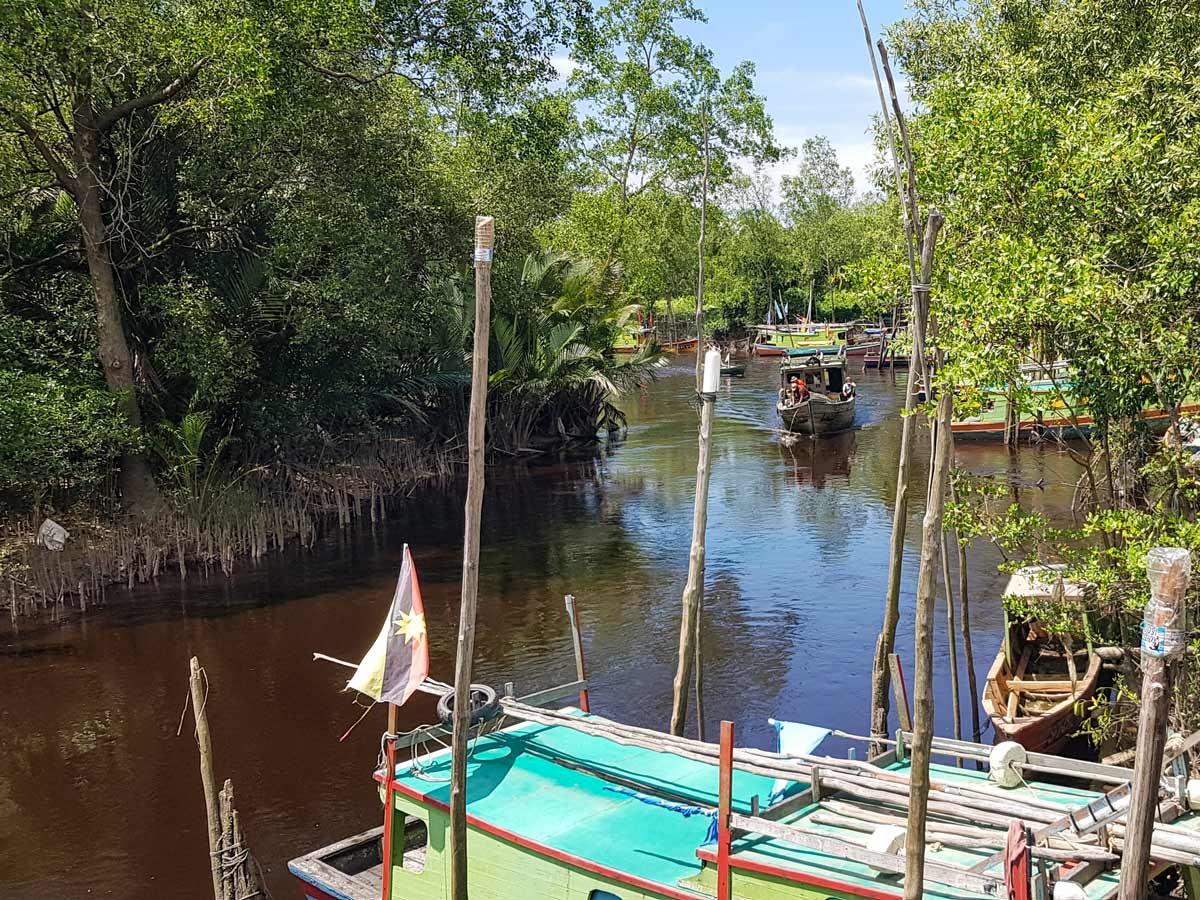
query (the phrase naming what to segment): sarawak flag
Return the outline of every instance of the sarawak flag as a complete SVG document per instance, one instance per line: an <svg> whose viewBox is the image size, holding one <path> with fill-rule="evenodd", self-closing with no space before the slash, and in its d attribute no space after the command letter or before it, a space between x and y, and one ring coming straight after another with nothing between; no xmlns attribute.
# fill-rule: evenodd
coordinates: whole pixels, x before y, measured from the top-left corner
<svg viewBox="0 0 1200 900"><path fill-rule="evenodd" d="M348 686L378 701L400 705L406 702L427 677L429 668L428 647L423 606L419 584L409 547L404 545L401 572L385 624L374 643L359 665Z"/></svg>

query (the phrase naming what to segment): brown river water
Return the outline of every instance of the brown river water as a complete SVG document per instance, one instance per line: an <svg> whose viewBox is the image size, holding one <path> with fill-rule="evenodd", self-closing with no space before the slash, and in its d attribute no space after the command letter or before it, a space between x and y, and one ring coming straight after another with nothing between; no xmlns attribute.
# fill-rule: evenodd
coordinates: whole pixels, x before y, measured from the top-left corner
<svg viewBox="0 0 1200 900"><path fill-rule="evenodd" d="M0 899L89 897L198 900L211 896L204 808L194 740L187 723L178 737L190 655L198 655L212 684L208 703L218 778L232 777L249 839L277 899L299 897L286 872L287 859L374 825L380 810L371 777L386 719L376 708L343 744L337 739L361 713L344 686L346 670L312 659L313 650L355 660L370 646L386 611L405 542L411 544L424 591L434 677L452 680L460 578L463 486L413 496L384 526L333 536L314 549L242 566L232 579L194 577L110 597L105 608L0 631ZM744 379L725 379L718 402L708 528L704 651L706 720L733 719L742 742L770 746L769 715L860 732L867 728L871 658L883 601L901 419L903 373L861 373L856 431L788 447L775 432L776 364L756 359ZM588 454L489 469L484 511L475 680L530 691L568 681L575 675L562 595L578 597L595 712L643 726L666 727L690 537L696 456L692 356L682 356L643 394L627 398L628 433ZM1019 485L1021 502L1059 516L1066 515L1078 469L1057 450L977 444L958 447L957 465ZM999 644L999 553L979 540L970 550L973 634L980 678ZM913 508L908 533L899 652L911 673L913 593L921 509ZM952 733L944 608L938 613L936 693L939 733ZM433 719L432 702L420 695L401 712L403 729ZM922 433L916 471L927 466L927 439Z"/></svg>

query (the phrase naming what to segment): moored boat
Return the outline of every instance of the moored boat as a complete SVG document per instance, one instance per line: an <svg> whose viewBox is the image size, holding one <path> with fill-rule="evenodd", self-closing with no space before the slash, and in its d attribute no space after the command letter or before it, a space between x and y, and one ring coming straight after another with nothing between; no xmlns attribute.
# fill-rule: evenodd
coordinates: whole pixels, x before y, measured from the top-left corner
<svg viewBox="0 0 1200 900"><path fill-rule="evenodd" d="M846 377L844 355L833 356L813 355L803 361L787 362L780 365L781 386L776 407L785 430L794 433L816 435L837 433L853 427L856 401L854 386ZM791 398L789 389L793 378L803 382L807 390L801 399Z"/></svg>
<svg viewBox="0 0 1200 900"><path fill-rule="evenodd" d="M721 376L735 376L737 377L744 376L746 369L746 364L722 364L720 371Z"/></svg>
<svg viewBox="0 0 1200 900"><path fill-rule="evenodd" d="M498 717L472 741L465 783L468 841L467 885L472 895L498 900L632 900L698 900L733 897L743 900L899 900L903 895L905 810L911 794L910 733L901 731L895 748L863 761L816 754L816 746L829 730L799 723L777 722L778 752L736 746L733 724L723 723L720 744L691 741L582 712L545 708L588 684L583 680L525 697L500 700ZM1119 798L1133 770L1043 755L981 771L941 763L930 766L935 789L953 801L930 804L924 878L925 896L942 900L1049 897L1056 881L1074 878L1082 898L1101 900L1115 895L1120 877L1120 847L1075 839L1066 845L1056 833ZM449 750L422 751L445 737L446 729L432 724L401 739L416 752L412 760L376 770L392 835L385 855L383 829L375 828L290 861L289 868L309 900L448 900L451 892ZM1151 835L1151 875L1196 846L1197 814L1166 800L1171 841ZM1038 866L1012 865L1010 834L1017 825L1026 836L1025 810L1040 825L1018 846L1041 849ZM1119 786L1109 793L1037 780L1039 767ZM987 760L989 749L976 743L932 739L933 754Z"/></svg>
<svg viewBox="0 0 1200 900"><path fill-rule="evenodd" d="M1100 684L1103 662L1098 654L1086 649L1081 652L1082 660L1077 660L1074 647L1049 636L1036 621L1009 623L1006 614L1006 638L987 674L982 700L983 708L993 724L996 741L1016 741L1034 752L1057 753L1079 730ZM1083 585L1062 579L1062 566L1026 566L1012 575L1004 594L1006 606L1014 598L1023 604L1053 601L1081 601L1087 592Z"/></svg>
<svg viewBox="0 0 1200 900"><path fill-rule="evenodd" d="M696 338L673 341L660 344L661 349L668 353L691 352L696 350L698 343Z"/></svg>

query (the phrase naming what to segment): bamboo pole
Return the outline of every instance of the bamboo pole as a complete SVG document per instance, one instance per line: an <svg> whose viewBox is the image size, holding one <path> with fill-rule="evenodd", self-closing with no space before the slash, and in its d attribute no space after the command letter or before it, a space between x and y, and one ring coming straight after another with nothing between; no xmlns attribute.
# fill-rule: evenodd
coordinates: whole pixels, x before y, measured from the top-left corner
<svg viewBox="0 0 1200 900"><path fill-rule="evenodd" d="M1176 650L1162 639L1173 640L1178 633L1181 651L1184 633L1182 619L1183 601L1190 577L1190 557L1187 551L1179 548L1155 548L1149 552L1146 564L1152 592L1150 615L1151 623L1143 634L1141 658L1143 677L1134 770L1129 810L1126 816L1125 851L1119 886L1119 900L1144 900L1147 893L1147 882L1166 740L1171 684L1170 661ZM1155 635L1153 628L1167 629L1162 635Z"/></svg>
<svg viewBox="0 0 1200 900"><path fill-rule="evenodd" d="M916 362L918 342L914 340L911 348L905 401L889 557L888 578L882 627L877 643L872 675L871 735L885 738L888 734L889 686L888 658L895 648L895 637L900 615L900 593L908 512L912 451L915 440L916 411ZM932 276L934 253L943 218L936 209L931 209L926 221L920 270L920 285L928 285ZM912 331L924 330L923 314L927 311L928 288L914 289L914 301L920 293L924 301L919 305L914 303Z"/></svg>
<svg viewBox="0 0 1200 900"><path fill-rule="evenodd" d="M382 855L383 863L382 876L383 896L384 900L390 900L393 867L395 810L394 805L394 786L396 766L397 705L388 702L388 715L385 758L386 764L384 798L384 828L382 842Z"/></svg>
<svg viewBox="0 0 1200 900"><path fill-rule="evenodd" d="M937 438L932 461L932 475L923 523L921 555L917 588L916 656L914 694L914 730L911 750L909 807L906 834L906 859L904 885L904 900L919 900L923 896L925 831L930 793L929 770L934 720L934 702L932 684L933 617L944 504L953 449L950 426L953 408L953 390L943 388L938 401L936 421Z"/></svg>
<svg viewBox="0 0 1200 900"><path fill-rule="evenodd" d="M978 743L981 737L980 699L974 663L970 618L967 559L966 548L962 542L961 535L956 529L954 539L957 551L958 566L959 596L961 607L960 625L964 652L964 663L967 673L972 725L972 741ZM950 490L952 501L957 502L956 490L952 481ZM982 770L982 765L978 760L975 767Z"/></svg>
<svg viewBox="0 0 1200 900"><path fill-rule="evenodd" d="M695 649L695 662L696 721L697 739L703 742L705 738L703 692L703 657L702 646L704 597L702 590L698 600L696 613L694 645Z"/></svg>
<svg viewBox="0 0 1200 900"><path fill-rule="evenodd" d="M697 632L696 620L699 614L700 598L704 587L705 539L709 486L711 471L710 443L715 404L715 393L698 392L701 408L699 432L696 492L694 504L693 527L688 574L682 598L683 611L681 625L677 670L673 685L673 705L669 731L673 735L682 735L686 718L687 700L695 654L694 644Z"/></svg>
<svg viewBox="0 0 1200 900"><path fill-rule="evenodd" d="M461 606L456 658L450 807L451 871L451 897L455 900L465 900L468 896L467 865L466 762L470 707L470 694L478 587L479 541L484 484L484 453L491 295L491 272L494 243L494 218L477 215L475 225L475 313L472 373L468 431L468 480L465 513Z"/></svg>
<svg viewBox="0 0 1200 900"><path fill-rule="evenodd" d="M197 656L190 659L190 692L195 724L195 734L199 749L199 767L205 798L210 854L210 867L214 900L224 900L223 883L220 858L221 828L219 801L213 770L211 735L209 729L206 710L207 693Z"/></svg>
<svg viewBox="0 0 1200 900"><path fill-rule="evenodd" d="M703 163L701 185L701 205L697 251L698 261L695 322L697 344L696 349L695 372L696 391L700 393L702 382L702 366L704 351L704 307L706 216L710 162L709 123L706 97L702 109L703 149Z"/></svg>
<svg viewBox="0 0 1200 900"><path fill-rule="evenodd" d="M960 687L958 663L955 604L955 597L951 585L947 535L944 528L941 535L941 555L944 595L946 603L947 619L947 633L949 654L950 676L954 738L962 741L962 720L960 704ZM963 763L962 757L956 757L957 764L961 767Z"/></svg>

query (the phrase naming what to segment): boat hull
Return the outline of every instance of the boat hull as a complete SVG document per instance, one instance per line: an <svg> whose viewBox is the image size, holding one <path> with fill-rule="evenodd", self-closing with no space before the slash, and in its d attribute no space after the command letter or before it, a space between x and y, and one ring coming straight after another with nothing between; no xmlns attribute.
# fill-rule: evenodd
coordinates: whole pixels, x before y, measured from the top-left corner
<svg viewBox="0 0 1200 900"><path fill-rule="evenodd" d="M732 366L722 366L720 372L721 376L744 376L746 369L746 365L734 365Z"/></svg>
<svg viewBox="0 0 1200 900"><path fill-rule="evenodd" d="M754 347L755 353L760 356L774 356L783 357L788 355L788 348L767 344L756 344Z"/></svg>
<svg viewBox="0 0 1200 900"><path fill-rule="evenodd" d="M698 339L691 339L665 343L661 345L661 349L668 353L689 352L696 350L698 343Z"/></svg>
<svg viewBox="0 0 1200 900"><path fill-rule="evenodd" d="M851 429L854 423L856 398L852 397L847 400L832 401L819 395L814 395L806 402L790 406L777 403L777 409L785 430L793 433L815 435L831 434Z"/></svg>
<svg viewBox="0 0 1200 900"><path fill-rule="evenodd" d="M1082 725L1085 716L1080 714L1095 695L1099 685L1101 674L1101 658L1095 654L1090 655L1087 669L1079 675L1075 691L1040 714L1032 717L1017 716L1011 721L1007 718L1006 702L1009 692L1006 688L1011 676L1005 652L1001 649L988 672L982 702L984 710L992 722L996 742L1016 741L1031 751L1053 754L1061 750Z"/></svg>

